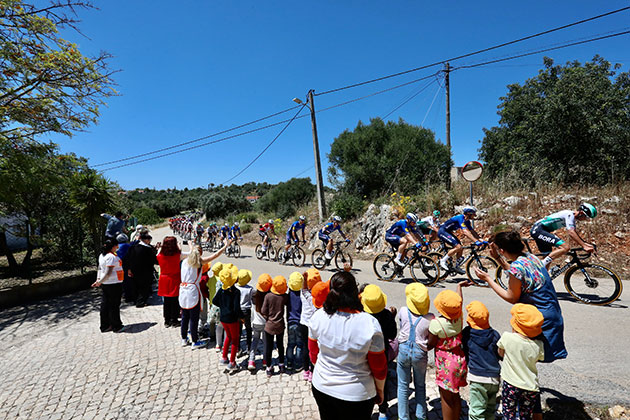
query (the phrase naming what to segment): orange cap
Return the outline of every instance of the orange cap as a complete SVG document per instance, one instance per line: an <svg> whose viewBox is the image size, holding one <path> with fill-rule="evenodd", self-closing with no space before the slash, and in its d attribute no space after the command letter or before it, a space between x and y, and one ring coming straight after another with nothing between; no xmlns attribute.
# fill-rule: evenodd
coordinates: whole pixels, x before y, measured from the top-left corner
<svg viewBox="0 0 630 420"><path fill-rule="evenodd" d="M527 304L517 303L512 307L511 312L512 318L510 322L514 330L528 337L533 338L541 334L544 318L542 314L535 306Z"/></svg>
<svg viewBox="0 0 630 420"><path fill-rule="evenodd" d="M444 290L439 293L435 298L433 302L438 312L446 318L452 321L457 319L461 317L462 311L462 300L460 296L455 292L451 290Z"/></svg>
<svg viewBox="0 0 630 420"><path fill-rule="evenodd" d="M317 309L322 308L325 301L329 293L330 289L330 281L324 282L319 281L315 284L311 292L313 299L313 304Z"/></svg>
<svg viewBox="0 0 630 420"><path fill-rule="evenodd" d="M319 271L315 268L311 268L306 271L307 286L310 291L313 288L316 283L321 282L321 275Z"/></svg>
<svg viewBox="0 0 630 420"><path fill-rule="evenodd" d="M256 289L261 292L268 292L270 289L272 285L272 279L270 275L266 273L262 273L258 278L256 286Z"/></svg>
<svg viewBox="0 0 630 420"><path fill-rule="evenodd" d="M479 301L471 301L466 307L468 314L467 319L467 323L472 327L470 328L481 330L490 328L489 321L489 311L483 303Z"/></svg>
<svg viewBox="0 0 630 420"><path fill-rule="evenodd" d="M287 282L285 277L281 276L277 276L273 278L271 289L271 292L277 295L282 295L286 293L287 291Z"/></svg>

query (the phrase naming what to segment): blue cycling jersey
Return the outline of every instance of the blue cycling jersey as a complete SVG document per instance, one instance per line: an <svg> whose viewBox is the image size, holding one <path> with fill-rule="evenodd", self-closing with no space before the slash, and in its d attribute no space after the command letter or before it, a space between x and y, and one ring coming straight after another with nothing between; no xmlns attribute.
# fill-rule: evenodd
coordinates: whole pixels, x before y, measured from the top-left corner
<svg viewBox="0 0 630 420"><path fill-rule="evenodd" d="M303 232L306 226L306 223L302 224L300 224L300 221L295 221L290 227L288 231L287 230L287 234L297 233L297 231L302 230Z"/></svg>
<svg viewBox="0 0 630 420"><path fill-rule="evenodd" d="M325 235L329 235L336 230L343 236L345 236L344 235L341 229L341 225L339 224L335 227L333 222L328 222L319 232Z"/></svg>
<svg viewBox="0 0 630 420"><path fill-rule="evenodd" d="M453 232L460 229L464 229L473 230L469 220L466 220L464 215L460 214L449 219L441 225L440 229L442 229L448 232Z"/></svg>
<svg viewBox="0 0 630 420"><path fill-rule="evenodd" d="M386 232L388 234L397 236L402 237L410 233L417 233L416 228L408 223L406 219L401 219L392 225Z"/></svg>
<svg viewBox="0 0 630 420"><path fill-rule="evenodd" d="M220 233L222 234L226 234L228 233L230 229L227 227L223 226L222 228L221 226Z"/></svg>
<svg viewBox="0 0 630 420"><path fill-rule="evenodd" d="M239 237L241 235L240 231L241 233L240 227L236 226L232 226L230 230L230 234L233 236L237 236L237 232Z"/></svg>

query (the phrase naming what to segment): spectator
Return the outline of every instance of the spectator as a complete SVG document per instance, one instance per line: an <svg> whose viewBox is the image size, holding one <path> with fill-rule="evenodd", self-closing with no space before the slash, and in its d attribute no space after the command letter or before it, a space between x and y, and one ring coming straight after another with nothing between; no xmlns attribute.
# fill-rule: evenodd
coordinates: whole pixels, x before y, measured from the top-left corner
<svg viewBox="0 0 630 420"><path fill-rule="evenodd" d="M261 312L266 321L265 328L265 338L266 342L265 357L267 366L266 371L267 376L272 376L274 371L272 360L272 355L274 340L278 351L279 373L285 373L284 358L284 341L283 341L285 326L285 309L288 303L287 288L287 280L282 276L276 276L273 279L270 291L265 297Z"/></svg>
<svg viewBox="0 0 630 420"><path fill-rule="evenodd" d="M300 296L301 304L301 311L299 329L300 336L299 338L302 344L303 350L303 379L310 382L312 378L313 365L310 360L308 349L308 325L310 320L316 309L313 303L313 297L311 291L316 284L321 282L321 276L319 270L312 268L306 271L303 275L304 280Z"/></svg>
<svg viewBox="0 0 630 420"><path fill-rule="evenodd" d="M123 331L123 325L120 319L120 303L122 291L122 283L123 277L122 264L116 253L118 246L116 240L107 239L103 245L99 259L97 279L92 285L92 287L101 287L103 294L100 310L100 332L106 332L110 331L119 332Z"/></svg>
<svg viewBox="0 0 630 420"><path fill-rule="evenodd" d="M147 305L147 301L151 295L151 290L155 265L159 264L156 255L157 251L151 244L152 237L147 233L141 233L139 242L131 246L126 256L126 262L125 264L128 268L128 275L133 281L137 294L136 307L141 308Z"/></svg>
<svg viewBox="0 0 630 420"><path fill-rule="evenodd" d="M131 303L135 303L136 297L135 292L135 288L132 281L129 277L127 272L127 268L125 265L125 258L131 246L129 243L129 240L126 234L122 233L117 236L116 239L119 245L117 255L123 263L123 269L124 277L122 285L122 294L124 298L125 302Z"/></svg>
<svg viewBox="0 0 630 420"><path fill-rule="evenodd" d="M222 288L218 290L213 299L213 304L219 307L220 311L220 320L226 336L224 341L222 359L220 363L227 366L226 372L232 373L237 371L236 360L236 356L239 343L239 322L244 318L241 309L240 291L234 286L238 279L238 268L230 264L224 265L219 275L222 284ZM229 363L228 361L228 349L230 353Z"/></svg>
<svg viewBox="0 0 630 420"><path fill-rule="evenodd" d="M161 246L160 251L157 255L157 259L160 269L160 273L158 283L158 295L163 298L163 309L164 323L165 327L175 327L179 326L180 307L178 301L179 291L179 287L181 280L181 260L188 254L183 254L177 243L177 239L172 236L165 237Z"/></svg>
<svg viewBox="0 0 630 420"><path fill-rule="evenodd" d="M114 216L104 213L101 214L101 216L108 220L105 233L105 237L109 239L115 240L118 234L125 233L125 222L124 217L122 212L117 211Z"/></svg>
<svg viewBox="0 0 630 420"><path fill-rule="evenodd" d="M350 272L338 272L333 275L330 281L330 291L323 305L323 310L317 310L310 320L309 331L309 347L311 358L315 366L313 374L312 390L322 420L337 419L349 419L366 420L370 419L374 404L383 403L384 384L387 372L387 365L382 331L376 318L362 311L363 307L359 298L356 280Z"/></svg>
<svg viewBox="0 0 630 420"><path fill-rule="evenodd" d="M248 284L252 278L252 271L245 269L238 270L238 278L237 283L235 286L240 292L240 304L244 322L239 324L239 342L243 326L245 327L246 333L246 350L239 350L239 357L250 353L252 340L252 334L251 313L254 289Z"/></svg>
<svg viewBox="0 0 630 420"><path fill-rule="evenodd" d="M305 349L299 336L299 325L302 311L301 292L304 283L304 279L302 274L298 272L292 272L289 278L289 286L287 310L287 350L286 354L287 364L287 369L290 373L294 371L299 372L303 367L303 353Z"/></svg>
<svg viewBox="0 0 630 420"><path fill-rule="evenodd" d="M255 359L258 348L259 342L263 340L263 348L266 348L264 330L266 322L264 318L261 314L262 306L266 295L269 291L272 285L272 277L268 274L264 273L259 276L253 298L253 314L252 319L253 339L248 362L248 370L252 371L256 371ZM263 368L266 368L266 362L263 355Z"/></svg>
<svg viewBox="0 0 630 420"><path fill-rule="evenodd" d="M141 233L145 228L141 224L137 225L135 229L131 235L131 242L133 242L139 240L139 237ZM147 228L147 232L148 234L148 230Z"/></svg>

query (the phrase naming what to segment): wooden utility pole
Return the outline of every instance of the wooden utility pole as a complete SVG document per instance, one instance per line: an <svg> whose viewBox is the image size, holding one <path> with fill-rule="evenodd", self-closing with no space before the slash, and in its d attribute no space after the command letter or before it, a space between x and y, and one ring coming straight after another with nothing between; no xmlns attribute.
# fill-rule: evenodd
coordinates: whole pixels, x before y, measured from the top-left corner
<svg viewBox="0 0 630 420"><path fill-rule="evenodd" d="M448 149L449 155L449 162L451 158L451 149L450 126L450 84L449 80L450 66L448 62L447 62L444 69L445 77L446 111L446 134L445 132L446 140L446 144ZM451 168L450 164L449 164L447 185L450 190L451 183Z"/></svg>
<svg viewBox="0 0 630 420"><path fill-rule="evenodd" d="M314 152L315 158L316 180L318 203L319 219L320 223L323 222L326 216L326 208L324 194L319 147L314 103L313 96L313 90L311 89L308 93L308 97L307 99L310 104L309 108L311 112L311 117L313 141Z"/></svg>

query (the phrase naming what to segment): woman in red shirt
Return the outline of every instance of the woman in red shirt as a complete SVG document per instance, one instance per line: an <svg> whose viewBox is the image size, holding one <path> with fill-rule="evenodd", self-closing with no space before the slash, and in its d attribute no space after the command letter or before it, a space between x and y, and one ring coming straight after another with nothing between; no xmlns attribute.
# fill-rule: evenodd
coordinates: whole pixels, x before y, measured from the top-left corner
<svg viewBox="0 0 630 420"><path fill-rule="evenodd" d="M181 324L178 319L180 315L180 309L178 300L179 292L179 287L181 280L181 270L180 262L182 258L182 252L178 245L176 237L168 236L164 238L160 251L157 256L158 263L160 268L160 274L158 284L158 295L163 297L163 310L165 327L177 327Z"/></svg>

